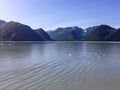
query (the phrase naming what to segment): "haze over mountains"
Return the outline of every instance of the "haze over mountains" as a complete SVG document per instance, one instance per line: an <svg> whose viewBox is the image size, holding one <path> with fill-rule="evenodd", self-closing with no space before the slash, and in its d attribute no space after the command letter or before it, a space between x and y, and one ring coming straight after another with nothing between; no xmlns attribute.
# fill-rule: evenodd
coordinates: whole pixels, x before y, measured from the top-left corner
<svg viewBox="0 0 120 90"><path fill-rule="evenodd" d="M11 21L12 22L6 22L0 21L1 22L0 29L0 40L3 41L43 41L48 40L42 37L44 36L41 36L34 31L36 30L34 30L28 26L20 23Z"/></svg>
<svg viewBox="0 0 120 90"><path fill-rule="evenodd" d="M81 28L76 26L72 27L58 28L55 30L51 30L46 32L46 31L42 29L43 28L37 29L35 30L31 28L31 27L17 22L11 21L12 22L7 22L0 20L0 41L54 41L52 40L57 41L120 41L120 29L116 29L110 26L106 25L102 25L90 27L86 29L85 30Z"/></svg>
<svg viewBox="0 0 120 90"><path fill-rule="evenodd" d="M81 40L85 34L85 31L83 29L76 26L72 27L60 28L55 29L57 30L52 31L48 31L48 33L52 39L60 41L69 41L73 40L78 41L76 40Z"/></svg>

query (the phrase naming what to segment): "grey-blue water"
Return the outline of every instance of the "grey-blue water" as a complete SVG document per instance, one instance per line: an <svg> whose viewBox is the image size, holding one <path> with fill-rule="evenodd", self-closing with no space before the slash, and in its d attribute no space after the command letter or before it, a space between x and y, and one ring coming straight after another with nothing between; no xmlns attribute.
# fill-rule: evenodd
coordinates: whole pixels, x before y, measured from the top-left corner
<svg viewBox="0 0 120 90"><path fill-rule="evenodd" d="M120 90L120 43L114 42L61 42L0 42L0 90Z"/></svg>

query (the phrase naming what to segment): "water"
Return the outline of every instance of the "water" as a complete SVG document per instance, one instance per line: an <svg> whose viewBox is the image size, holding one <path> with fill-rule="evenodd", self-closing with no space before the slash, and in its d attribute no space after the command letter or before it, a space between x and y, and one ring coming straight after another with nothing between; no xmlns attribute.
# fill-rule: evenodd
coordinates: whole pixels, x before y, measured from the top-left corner
<svg viewBox="0 0 120 90"><path fill-rule="evenodd" d="M59 42L1 42L0 45L0 90L120 90L120 43L114 42L116 43L110 42Z"/></svg>

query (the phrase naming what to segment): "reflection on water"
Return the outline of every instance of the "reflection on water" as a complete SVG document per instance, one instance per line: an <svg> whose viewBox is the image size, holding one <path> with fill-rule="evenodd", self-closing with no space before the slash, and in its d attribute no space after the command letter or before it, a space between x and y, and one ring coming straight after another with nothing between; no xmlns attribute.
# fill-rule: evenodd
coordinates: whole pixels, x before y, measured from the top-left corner
<svg viewBox="0 0 120 90"><path fill-rule="evenodd" d="M120 90L120 43L114 43L110 42L110 43L103 42L97 43L99 42L1 42L0 45L0 90Z"/></svg>

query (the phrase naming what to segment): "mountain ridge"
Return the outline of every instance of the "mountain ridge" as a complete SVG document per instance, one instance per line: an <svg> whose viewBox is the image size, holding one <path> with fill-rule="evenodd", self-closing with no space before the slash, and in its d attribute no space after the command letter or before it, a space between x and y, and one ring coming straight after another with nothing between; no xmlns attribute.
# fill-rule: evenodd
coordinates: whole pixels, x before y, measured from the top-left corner
<svg viewBox="0 0 120 90"><path fill-rule="evenodd" d="M37 29L33 29L29 26L24 24L22 24L18 22L12 21L8 22L1 20L0 21L0 41L120 41L120 28L117 29L112 27L108 25L102 25L94 26L84 29L81 28L77 26L69 27L60 27L54 30L45 31L45 30L41 28Z"/></svg>
<svg viewBox="0 0 120 90"><path fill-rule="evenodd" d="M68 27L62 28L58 28L55 30L48 31L48 33L52 39L60 41L65 41L63 40L67 41L76 40L74 41L79 40L84 36L84 32L85 33L83 29L76 26L73 27Z"/></svg>
<svg viewBox="0 0 120 90"><path fill-rule="evenodd" d="M29 26L16 22L12 21L5 23L0 26L0 40L11 41L45 41L37 34L36 33L36 32L32 30Z"/></svg>

